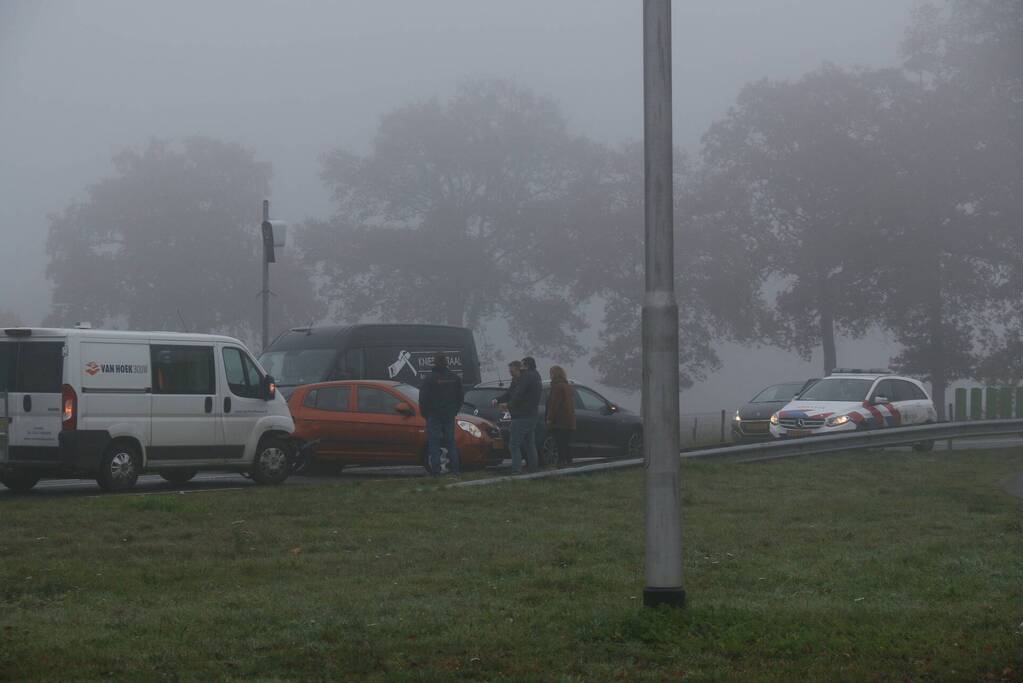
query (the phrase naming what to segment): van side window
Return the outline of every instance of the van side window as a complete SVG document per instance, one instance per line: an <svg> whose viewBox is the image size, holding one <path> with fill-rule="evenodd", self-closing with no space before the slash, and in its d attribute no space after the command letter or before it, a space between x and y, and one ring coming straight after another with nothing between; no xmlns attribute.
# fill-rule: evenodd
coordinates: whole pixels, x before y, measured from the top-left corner
<svg viewBox="0 0 1023 683"><path fill-rule="evenodd" d="M153 394L196 394L207 395L216 393L213 347L207 346L165 345L151 345L151 355L153 374Z"/></svg>
<svg viewBox="0 0 1023 683"><path fill-rule="evenodd" d="M62 385L63 365L63 342L41 342L25 343L19 344L20 348L17 363L16 391L27 393L51 393L60 394Z"/></svg>
<svg viewBox="0 0 1023 683"><path fill-rule="evenodd" d="M260 398L260 388L261 378L257 369L251 359L238 348L230 347L225 347L222 353L227 381L231 392L236 396L250 398Z"/></svg>

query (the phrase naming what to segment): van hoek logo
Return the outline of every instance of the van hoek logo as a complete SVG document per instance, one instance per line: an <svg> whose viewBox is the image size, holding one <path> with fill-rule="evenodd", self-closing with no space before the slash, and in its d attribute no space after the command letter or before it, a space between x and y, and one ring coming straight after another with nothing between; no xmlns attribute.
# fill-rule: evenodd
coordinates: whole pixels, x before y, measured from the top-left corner
<svg viewBox="0 0 1023 683"><path fill-rule="evenodd" d="M148 373L149 369L148 365L142 364L99 364L94 361L90 361L85 366L85 371L89 376L94 376L100 373L113 374L141 374Z"/></svg>

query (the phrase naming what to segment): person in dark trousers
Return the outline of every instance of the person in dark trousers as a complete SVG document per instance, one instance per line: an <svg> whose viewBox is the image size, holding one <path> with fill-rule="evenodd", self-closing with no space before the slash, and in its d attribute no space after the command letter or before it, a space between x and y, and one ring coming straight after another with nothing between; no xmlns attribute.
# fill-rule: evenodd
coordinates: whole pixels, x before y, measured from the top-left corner
<svg viewBox="0 0 1023 683"><path fill-rule="evenodd" d="M460 463L456 441L456 416L463 403L464 393L461 379L448 369L447 356L443 353L438 353L434 356L432 370L421 385L419 401L421 411L427 422L428 450L429 470L432 477L441 474L441 444L447 445L450 473L455 476L460 476Z"/></svg>
<svg viewBox="0 0 1023 683"><path fill-rule="evenodd" d="M512 384L507 392L496 399L498 403L507 405L511 419L509 444L512 460L512 474L522 473L522 448L525 447L528 469L535 471L538 466L538 456L535 440L535 433L542 388L540 377L535 368L535 361L528 356L521 361L521 369L513 379Z"/></svg>
<svg viewBox="0 0 1023 683"><path fill-rule="evenodd" d="M576 426L574 399L573 392L564 369L559 366L551 366L549 373L551 382L550 391L545 410L545 420L548 432L552 435L556 443L557 455L557 466L561 467L571 463L571 438Z"/></svg>

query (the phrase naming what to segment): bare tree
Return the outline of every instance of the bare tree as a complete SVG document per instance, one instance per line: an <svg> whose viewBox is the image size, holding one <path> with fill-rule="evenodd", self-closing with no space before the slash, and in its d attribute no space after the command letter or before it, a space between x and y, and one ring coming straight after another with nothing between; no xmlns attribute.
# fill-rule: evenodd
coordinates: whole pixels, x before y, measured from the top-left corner
<svg viewBox="0 0 1023 683"><path fill-rule="evenodd" d="M570 199L593 155L593 145L570 133L556 103L505 80L474 80L463 83L449 101L431 100L407 104L382 117L370 155L362 157L340 150L324 158L323 179L332 189L338 210L333 220L311 224L302 236L302 249L320 284L320 293L330 304L332 317L351 319L366 317L475 326L497 316L506 320L518 344L539 354L559 356L580 352L574 333L585 326L576 301L566 297L565 285L579 259L579 245L570 243Z"/></svg>

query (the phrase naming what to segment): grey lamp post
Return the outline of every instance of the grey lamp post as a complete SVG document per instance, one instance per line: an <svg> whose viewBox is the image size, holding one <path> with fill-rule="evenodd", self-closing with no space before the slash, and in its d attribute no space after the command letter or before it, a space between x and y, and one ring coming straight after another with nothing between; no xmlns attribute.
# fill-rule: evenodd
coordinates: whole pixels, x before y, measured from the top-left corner
<svg viewBox="0 0 1023 683"><path fill-rule="evenodd" d="M671 41L671 21L670 0L643 0L644 79L645 231L645 295L642 313L643 377L642 404L646 491L645 517L646 541L644 605L651 606L664 604L680 606L685 603L682 575L682 543L680 514L679 445L678 310L674 293Z"/></svg>

